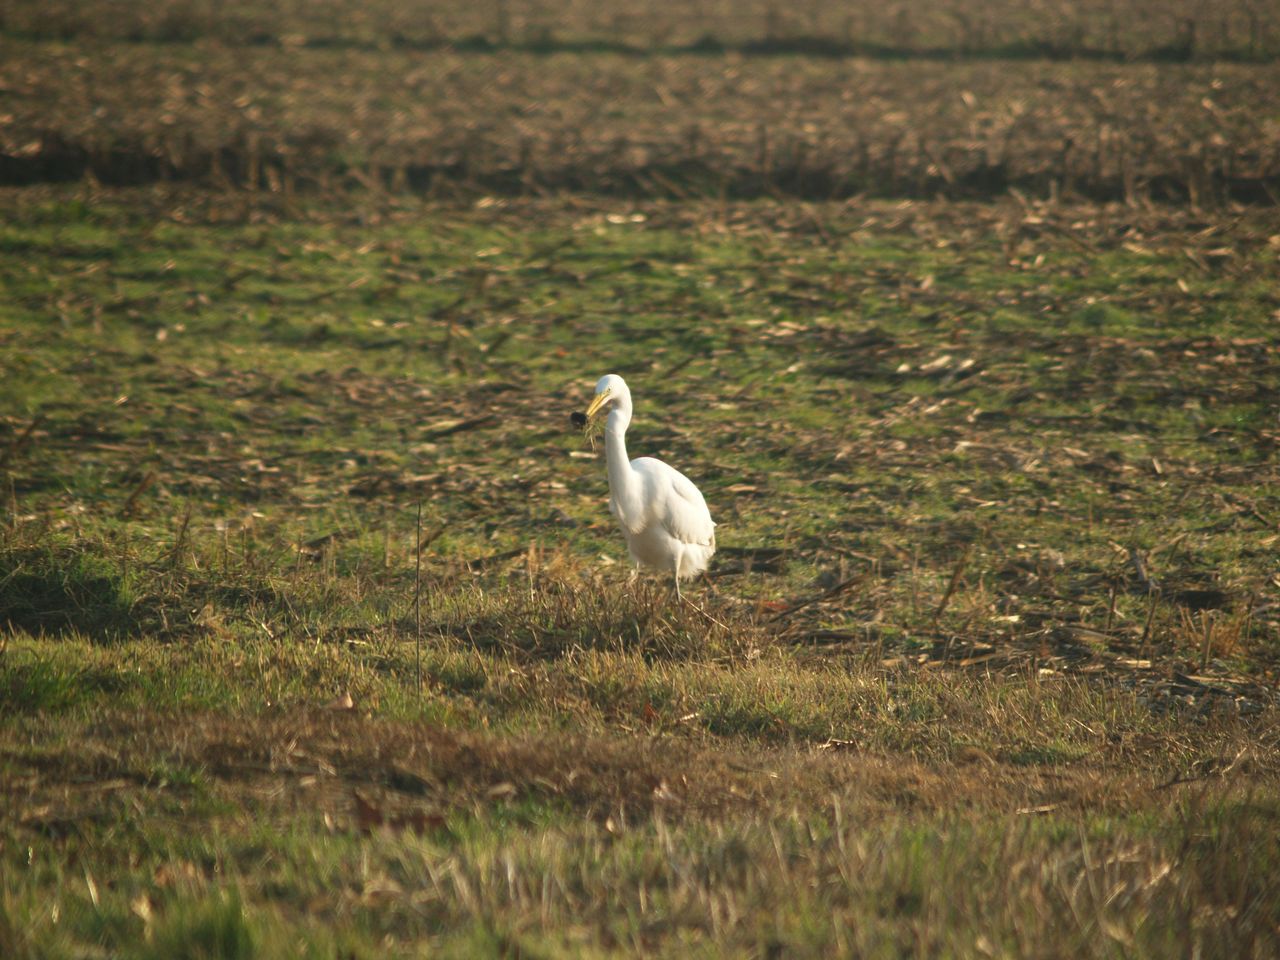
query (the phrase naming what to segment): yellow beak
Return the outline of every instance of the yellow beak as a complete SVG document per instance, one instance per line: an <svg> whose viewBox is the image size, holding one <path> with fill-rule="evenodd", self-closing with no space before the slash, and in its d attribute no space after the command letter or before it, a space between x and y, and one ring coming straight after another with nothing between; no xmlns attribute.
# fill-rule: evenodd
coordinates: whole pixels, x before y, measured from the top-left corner
<svg viewBox="0 0 1280 960"><path fill-rule="evenodd" d="M603 393L596 395L586 411L585 416L589 422L609 400L611 396L611 391L606 389Z"/></svg>

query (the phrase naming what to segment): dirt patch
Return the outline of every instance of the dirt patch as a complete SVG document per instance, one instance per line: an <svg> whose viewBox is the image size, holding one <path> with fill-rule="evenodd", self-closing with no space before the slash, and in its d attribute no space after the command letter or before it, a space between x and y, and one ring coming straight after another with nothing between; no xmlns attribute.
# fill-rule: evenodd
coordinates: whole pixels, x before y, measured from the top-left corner
<svg viewBox="0 0 1280 960"><path fill-rule="evenodd" d="M627 198L755 198L777 196L823 201L857 196L991 198L1019 190L1031 195L1074 195L1095 200L1273 204L1280 193L1280 171L1255 112L1275 99L1274 66L1161 67L1081 62L869 62L827 57L565 55L505 53L496 72L490 55L442 49L425 62L417 51L334 48L206 48L196 71L180 48L145 46L45 49L0 68L0 84L22 92L0 134L0 183L16 185L92 179L114 186L174 180L274 193L409 190L433 196L535 196L572 192Z"/></svg>
<svg viewBox="0 0 1280 960"><path fill-rule="evenodd" d="M107 0L16 0L6 9L5 32L14 38L174 45L213 41L226 46L373 50L463 50L479 54L534 53L546 56L602 52L636 55L660 53L707 57L738 53L795 57L877 57L890 59L1037 58L1171 62L1194 60L1259 60L1274 56L1278 38L1263 9L1244 0L1224 0L1209 10L1191 0L1175 0L1155 8L1129 2L1106 8L1065 6L1033 11L1013 0L999 0L976 9L972 0L912 1L890 7L833 8L819 0L801 0L783 7L765 0L744 0L729 7L704 2L676 11L659 2L630 3L614 0L566 8L553 0L511 0L499 6L447 4L424 11L387 0L353 4L348 0L275 3L268 7L240 6L212 11L197 0L165 0L140 8Z"/></svg>

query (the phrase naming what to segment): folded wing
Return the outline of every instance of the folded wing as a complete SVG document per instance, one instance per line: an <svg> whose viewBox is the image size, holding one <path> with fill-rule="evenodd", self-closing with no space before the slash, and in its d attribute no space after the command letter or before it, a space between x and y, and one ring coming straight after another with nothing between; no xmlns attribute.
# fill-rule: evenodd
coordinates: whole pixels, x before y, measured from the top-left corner
<svg viewBox="0 0 1280 960"><path fill-rule="evenodd" d="M694 484L680 472L664 464L666 475L661 479L665 486L660 520L672 536L683 543L715 547L715 524L712 520L703 496Z"/></svg>

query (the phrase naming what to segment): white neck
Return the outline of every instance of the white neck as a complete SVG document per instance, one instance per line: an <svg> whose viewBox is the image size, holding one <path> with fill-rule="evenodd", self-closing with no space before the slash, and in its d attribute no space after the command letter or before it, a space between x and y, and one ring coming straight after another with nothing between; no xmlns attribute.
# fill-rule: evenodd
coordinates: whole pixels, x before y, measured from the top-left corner
<svg viewBox="0 0 1280 960"><path fill-rule="evenodd" d="M631 411L629 407L616 407L608 416L605 431L605 449L611 495L622 504L630 500L638 493L635 472L630 463L625 444L625 433L631 419Z"/></svg>

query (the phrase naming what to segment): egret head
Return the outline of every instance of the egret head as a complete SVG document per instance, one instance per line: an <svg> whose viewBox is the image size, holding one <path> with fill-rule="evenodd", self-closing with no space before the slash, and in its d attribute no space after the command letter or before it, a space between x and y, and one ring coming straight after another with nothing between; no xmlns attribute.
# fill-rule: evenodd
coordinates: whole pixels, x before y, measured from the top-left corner
<svg viewBox="0 0 1280 960"><path fill-rule="evenodd" d="M601 378L596 385L594 397L585 414L588 421L601 414L607 414L617 410L624 411L629 418L631 407L631 399L629 389L623 379L619 375L610 374Z"/></svg>

